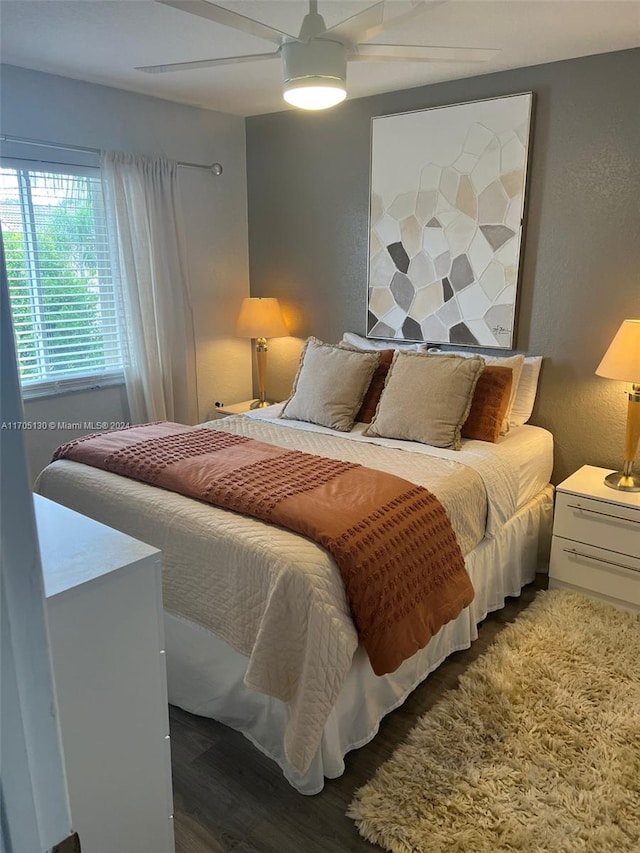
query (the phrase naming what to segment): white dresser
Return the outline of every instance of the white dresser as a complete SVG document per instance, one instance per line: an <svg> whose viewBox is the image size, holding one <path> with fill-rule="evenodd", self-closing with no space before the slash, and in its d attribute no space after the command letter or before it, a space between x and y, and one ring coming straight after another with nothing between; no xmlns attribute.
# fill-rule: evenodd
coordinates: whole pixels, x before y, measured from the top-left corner
<svg viewBox="0 0 640 853"><path fill-rule="evenodd" d="M73 825L79 835L83 853L170 853L174 850L170 753L159 550L35 494L36 519L41 552L53 665Z"/></svg>
<svg viewBox="0 0 640 853"><path fill-rule="evenodd" d="M603 481L609 470L591 466L584 466L557 487L549 577L549 588L570 588L601 599L621 608L640 613L640 493L617 491L607 486Z"/></svg>

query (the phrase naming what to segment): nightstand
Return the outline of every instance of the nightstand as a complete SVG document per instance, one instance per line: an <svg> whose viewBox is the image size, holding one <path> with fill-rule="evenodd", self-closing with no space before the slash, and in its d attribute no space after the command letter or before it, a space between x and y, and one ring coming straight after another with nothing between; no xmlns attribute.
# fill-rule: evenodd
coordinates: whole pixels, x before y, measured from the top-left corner
<svg viewBox="0 0 640 853"><path fill-rule="evenodd" d="M549 588L569 588L606 601L621 608L640 614L640 493L614 490L602 482L609 470L591 466L584 466L557 487L549 577Z"/></svg>
<svg viewBox="0 0 640 853"><path fill-rule="evenodd" d="M233 415L246 413L253 410L253 406L258 401L254 399L214 408L211 413L212 419L218 419Z"/></svg>

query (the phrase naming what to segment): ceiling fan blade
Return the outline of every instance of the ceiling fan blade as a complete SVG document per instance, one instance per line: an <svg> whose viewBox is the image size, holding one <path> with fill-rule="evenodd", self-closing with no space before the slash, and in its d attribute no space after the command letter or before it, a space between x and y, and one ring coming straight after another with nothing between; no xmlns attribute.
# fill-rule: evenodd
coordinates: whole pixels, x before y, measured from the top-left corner
<svg viewBox="0 0 640 853"><path fill-rule="evenodd" d="M456 62L463 63L484 62L489 60L498 53L498 49L409 45L359 44L354 48L348 59L359 61L394 61L417 62Z"/></svg>
<svg viewBox="0 0 640 853"><path fill-rule="evenodd" d="M139 67L135 69L141 71L152 74L186 70L192 70L211 67L278 58L279 56L279 50L271 53L215 58L217 59L200 60L149 66Z"/></svg>
<svg viewBox="0 0 640 853"><path fill-rule="evenodd" d="M219 24L233 28L247 34L267 40L279 45L286 39L298 41L296 37L265 24L205 0L156 0L156 2L205 18Z"/></svg>
<svg viewBox="0 0 640 853"><path fill-rule="evenodd" d="M398 14L393 14L393 4L380 0L380 1L327 30L327 34L347 44L353 45L371 40L386 30L396 26L448 1L446 0L411 0L411 6Z"/></svg>

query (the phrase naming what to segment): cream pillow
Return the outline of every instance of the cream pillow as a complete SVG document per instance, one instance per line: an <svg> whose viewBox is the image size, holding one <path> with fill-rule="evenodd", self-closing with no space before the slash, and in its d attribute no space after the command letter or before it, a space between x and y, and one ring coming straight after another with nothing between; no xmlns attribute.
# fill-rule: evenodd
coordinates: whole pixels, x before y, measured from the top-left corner
<svg viewBox="0 0 640 853"><path fill-rule="evenodd" d="M433 347L428 349L428 353L441 355L446 354L454 354L465 358L478 357L483 358L487 366L497 366L510 367L513 372L513 377L511 393L505 416L502 423L501 434L506 434L509 430L510 426L514 425L512 421L512 411L515 404L523 370L525 359L524 355L518 354L511 356L497 356L473 353L466 351L460 351L452 350L444 351Z"/></svg>
<svg viewBox="0 0 640 853"><path fill-rule="evenodd" d="M464 358L454 355L431 355L427 353L398 351L395 355L373 421L365 431L365 435L412 440L438 447L460 449L461 443L461 429L468 416L476 383L485 365L481 357Z"/></svg>
<svg viewBox="0 0 640 853"><path fill-rule="evenodd" d="M337 345L326 344L310 336L303 351L291 396L285 405L279 417L309 422L345 432L351 430L380 357L380 353L349 350Z"/></svg>

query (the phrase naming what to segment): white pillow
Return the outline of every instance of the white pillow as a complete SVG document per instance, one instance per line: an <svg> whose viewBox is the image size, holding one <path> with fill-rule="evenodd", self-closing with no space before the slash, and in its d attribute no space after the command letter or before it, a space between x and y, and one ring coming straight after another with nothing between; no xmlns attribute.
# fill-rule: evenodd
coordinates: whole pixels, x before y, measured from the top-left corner
<svg viewBox="0 0 640 853"><path fill-rule="evenodd" d="M520 426L528 422L532 414L536 396L539 377L543 356L528 356L524 358L524 363L518 386L517 392L510 415L510 423L512 427Z"/></svg>
<svg viewBox="0 0 640 853"><path fill-rule="evenodd" d="M434 354L453 354L468 358L480 355L487 366L497 366L510 367L513 373L513 377L511 393L506 412L502 423L501 434L506 434L512 424L512 411L516 401L519 384L524 364L524 357L521 353L511 356L492 356L465 351L448 350L446 352L435 347L431 347L427 351Z"/></svg>
<svg viewBox="0 0 640 853"><path fill-rule="evenodd" d="M388 341L368 339L355 333L345 332L340 344L351 346L361 350L371 351L390 350L388 349L407 351L422 351L425 349L424 345L412 343L406 343L392 340Z"/></svg>

